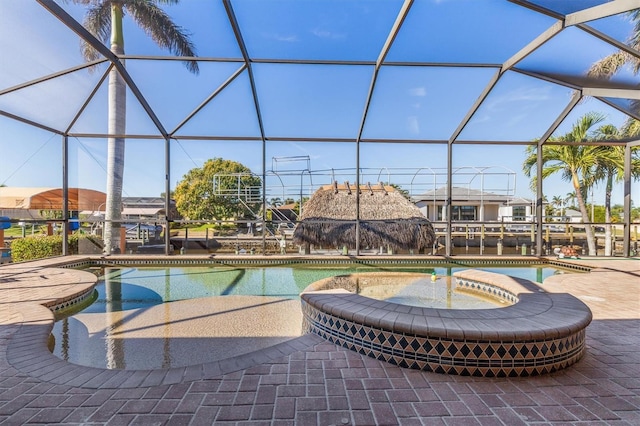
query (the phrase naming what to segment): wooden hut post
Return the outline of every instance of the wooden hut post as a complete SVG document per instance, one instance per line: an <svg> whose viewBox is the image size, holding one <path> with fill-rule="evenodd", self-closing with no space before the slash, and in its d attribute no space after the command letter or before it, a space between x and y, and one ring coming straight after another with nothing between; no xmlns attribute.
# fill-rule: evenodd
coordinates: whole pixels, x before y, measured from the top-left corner
<svg viewBox="0 0 640 426"><path fill-rule="evenodd" d="M126 228L123 226L121 226L120 229L120 252L121 254L125 254L126 252Z"/></svg>

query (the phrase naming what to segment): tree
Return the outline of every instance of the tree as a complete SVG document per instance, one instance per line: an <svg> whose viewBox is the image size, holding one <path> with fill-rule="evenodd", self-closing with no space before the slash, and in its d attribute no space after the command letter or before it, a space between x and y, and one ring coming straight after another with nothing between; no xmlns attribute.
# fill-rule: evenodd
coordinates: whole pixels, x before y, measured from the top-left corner
<svg viewBox="0 0 640 426"><path fill-rule="evenodd" d="M613 183L623 180L624 176L624 161L625 149L621 146L603 146L600 152L601 156L599 160L593 178L597 181L605 181L605 211L604 216L605 224L605 256L612 256L612 251L611 224L612 220L611 207L611 196L613 188ZM637 126L633 125L629 119L621 131L612 125L607 125L601 126L595 131L594 135L597 139L604 140L614 140L629 137L636 136ZM637 155L637 149L633 149L632 154L631 175L635 178L640 177L640 159Z"/></svg>
<svg viewBox="0 0 640 426"><path fill-rule="evenodd" d="M272 207L277 208L283 205L283 201L279 197L275 197L270 199L269 203Z"/></svg>
<svg viewBox="0 0 640 426"><path fill-rule="evenodd" d="M410 194L408 190L404 189L399 185L394 183L391 183L387 182L386 185L388 185L392 187L404 197L408 200L411 201L411 199Z"/></svg>
<svg viewBox="0 0 640 426"><path fill-rule="evenodd" d="M558 214L558 210L560 216L564 216L564 208L565 200L560 196L557 195L552 197L552 205L557 209L554 213L554 215Z"/></svg>
<svg viewBox="0 0 640 426"><path fill-rule="evenodd" d="M565 206L567 206L567 205L573 209L577 208L576 207L576 201L577 197L575 191L571 191L566 194L565 199Z"/></svg>
<svg viewBox="0 0 640 426"><path fill-rule="evenodd" d="M294 205L292 209L296 214L298 216L300 216L301 212L300 211L300 207L301 201L302 201L303 209L304 211L304 206L309 199L309 197L302 197L302 200L299 200L298 200L293 203Z"/></svg>
<svg viewBox="0 0 640 426"><path fill-rule="evenodd" d="M570 181L575 191L576 199L582 217L582 221L586 224L590 221L586 206L584 194L586 190L586 180L592 173L597 164L602 147L591 145L579 144L588 140L590 129L604 120L605 116L599 113L592 112L584 115L573 125L571 131L564 135L554 139L549 139L549 142L565 142L561 145L544 145L542 151L542 179L559 172L563 180ZM528 145L527 150L527 157L523 165L523 170L526 176L531 177L537 165L537 145ZM589 255L596 255L596 250L595 240L592 226L585 226Z"/></svg>
<svg viewBox="0 0 640 426"><path fill-rule="evenodd" d="M597 181L605 181L605 256L612 256L611 228L611 197L614 180L618 181L623 178L624 162L624 148L619 146L604 146L596 168L594 178ZM621 135L616 126L610 125L599 126L595 133L596 137L603 140L608 140L619 139Z"/></svg>
<svg viewBox="0 0 640 426"><path fill-rule="evenodd" d="M169 16L158 6L159 3L170 4L177 4L179 0L70 0L88 7L83 23L87 30L105 44L110 46L110 50L116 55L124 55L123 17L127 14L161 47L179 56L195 57L195 51L187 33L173 22ZM117 68L113 67L109 74L108 109L108 133L113 136L108 138L107 166L107 179L104 234L105 252L109 253L118 245L121 214L124 167L125 139L121 136L126 133L126 85ZM83 40L82 51L87 62L99 58L99 53ZM185 61L187 68L194 73L198 73L198 64L194 61Z"/></svg>
<svg viewBox="0 0 640 426"><path fill-rule="evenodd" d="M623 50L618 50L593 64L587 73L590 77L610 79L622 69L626 66L630 66L634 75L640 74L640 59L636 56L629 53ZM627 45L635 50L640 49L640 8L626 13L634 25L634 29L627 41ZM640 121L628 117L624 125L621 132L615 132L620 136L626 136L631 137L640 135ZM609 164L609 168L612 173L605 178L608 185L615 174L618 178L623 171L623 166L618 165L612 168ZM611 250L610 245L611 241L610 232L610 227L607 219L607 228L605 250L605 254L610 254ZM637 112L640 110L640 102L637 100L631 100L631 109ZM609 186L607 186L607 196L609 203L604 208L608 208L606 214L608 219L610 216L610 197ZM638 165L632 165L632 172L634 176L638 176Z"/></svg>
<svg viewBox="0 0 640 426"><path fill-rule="evenodd" d="M202 167L191 169L176 186L174 193L178 212L188 220L220 220L244 218L254 218L261 204L261 179L253 175L250 169L240 163L220 158L215 158L206 161Z"/></svg>
<svg viewBox="0 0 640 426"><path fill-rule="evenodd" d="M547 195L543 195L542 200L542 204L544 207L544 211L545 221L549 223L552 219L553 214L554 216L554 207L549 202Z"/></svg>

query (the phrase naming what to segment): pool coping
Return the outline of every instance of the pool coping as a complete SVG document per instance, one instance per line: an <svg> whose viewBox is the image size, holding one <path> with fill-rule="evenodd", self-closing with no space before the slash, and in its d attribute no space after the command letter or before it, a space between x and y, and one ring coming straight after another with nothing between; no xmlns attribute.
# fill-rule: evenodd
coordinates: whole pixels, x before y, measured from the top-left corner
<svg viewBox="0 0 640 426"><path fill-rule="evenodd" d="M559 260L554 257L522 256L485 256L481 258L470 256L456 256L412 255L405 256L391 255L359 256L347 255L325 255L321 257L311 257L300 255L187 255L161 256L149 255L79 256L61 257L50 259L54 262L57 258L56 266L63 268L75 268L95 266L184 266L188 265L219 266L229 265L250 266L265 266L307 264L313 265L352 264L378 264L394 266L413 265L419 265L428 262L432 265L455 265L468 267L499 264L504 266L533 265L541 264L584 272L589 272L592 267L566 259Z"/></svg>

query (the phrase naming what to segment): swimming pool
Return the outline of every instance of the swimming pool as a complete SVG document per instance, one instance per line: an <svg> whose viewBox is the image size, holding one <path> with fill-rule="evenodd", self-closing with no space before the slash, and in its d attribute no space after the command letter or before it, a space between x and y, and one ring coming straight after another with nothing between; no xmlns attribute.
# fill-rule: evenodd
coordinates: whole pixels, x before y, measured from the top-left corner
<svg viewBox="0 0 640 426"><path fill-rule="evenodd" d="M78 364L105 368L136 369L166 368L198 364L256 350L299 336L301 332L301 317L299 295L308 285L322 278L359 272L391 271L435 273L440 277L449 277L454 272L468 268L468 266L427 267L417 266L403 267L356 265L290 265L267 267L242 267L226 266L204 267L149 267L103 268L100 272L104 278L97 287L97 298L94 303L80 312L56 322L52 334L55 340L53 352L62 359ZM558 269L541 265L524 267L483 267L478 268L541 282L548 276L564 272Z"/></svg>
<svg viewBox="0 0 640 426"><path fill-rule="evenodd" d="M97 272L102 278L97 285L98 297L95 303L82 312L101 312L139 308L166 302L216 296L267 296L298 299L301 292L310 284L320 279L338 275L362 272L389 271L422 273L430 275L435 272L439 277L446 277L459 270L470 269L466 266L456 267L384 267L353 265L339 265L327 267L295 265L295 266L249 267L222 266L210 267L134 267L118 268L106 267ZM559 269L541 265L529 267L479 267L478 269L515 276L542 283L548 276L566 272ZM111 299L107 294L114 285L118 287L117 299ZM107 308L105 304L115 302L119 305Z"/></svg>

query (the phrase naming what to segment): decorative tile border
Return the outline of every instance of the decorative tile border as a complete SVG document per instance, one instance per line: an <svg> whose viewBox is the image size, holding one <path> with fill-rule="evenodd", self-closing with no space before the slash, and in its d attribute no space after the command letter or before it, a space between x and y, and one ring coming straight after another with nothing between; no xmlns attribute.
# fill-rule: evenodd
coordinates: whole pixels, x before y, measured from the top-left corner
<svg viewBox="0 0 640 426"><path fill-rule="evenodd" d="M54 313L59 311L65 309L69 308L76 304L84 302L92 296L94 292L93 288L79 295L70 298L66 300L59 300L52 304L45 305Z"/></svg>
<svg viewBox="0 0 640 426"><path fill-rule="evenodd" d="M579 271L584 272L588 272L592 269L590 266L573 263L569 261L552 260L548 260L548 265L552 266Z"/></svg>
<svg viewBox="0 0 640 426"><path fill-rule="evenodd" d="M460 290L479 294L499 300L503 300L512 304L519 302L518 296L512 292L499 286L470 279L458 277L456 280L456 288Z"/></svg>

